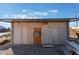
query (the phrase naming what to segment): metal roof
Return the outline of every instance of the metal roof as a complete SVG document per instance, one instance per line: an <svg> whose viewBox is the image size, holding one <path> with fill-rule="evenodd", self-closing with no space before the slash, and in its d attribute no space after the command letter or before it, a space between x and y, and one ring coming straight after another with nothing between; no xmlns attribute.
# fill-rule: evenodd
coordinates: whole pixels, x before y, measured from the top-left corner
<svg viewBox="0 0 79 59"><path fill-rule="evenodd" d="M10 22L15 21L78 21L79 19L79 18L48 18L44 19L46 18L42 18L40 19L0 19L0 21Z"/></svg>

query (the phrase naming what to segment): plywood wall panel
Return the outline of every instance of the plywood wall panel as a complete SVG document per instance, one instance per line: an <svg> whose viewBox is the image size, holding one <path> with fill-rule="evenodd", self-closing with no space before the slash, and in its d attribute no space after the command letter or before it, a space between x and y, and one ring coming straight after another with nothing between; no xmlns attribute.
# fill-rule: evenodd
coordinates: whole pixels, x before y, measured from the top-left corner
<svg viewBox="0 0 79 59"><path fill-rule="evenodd" d="M28 30L27 25L29 24L25 23L21 23L21 27L22 31L21 30L22 34L22 44L28 44L28 36L27 38L28 34Z"/></svg>
<svg viewBox="0 0 79 59"><path fill-rule="evenodd" d="M39 22L14 22L14 23L13 27L14 25L13 31L14 35L13 33L13 44L34 44L33 39L34 39L33 34L33 29L38 27L42 28L41 32L42 32L41 36L42 35L41 37L42 41L41 39L42 42L40 43L45 44L54 44L52 43L57 44L63 44L65 39L67 39L67 33L66 26L66 22L49 22L44 25L41 21L41 23Z"/></svg>
<svg viewBox="0 0 79 59"><path fill-rule="evenodd" d="M14 28L13 31L14 29L13 34L13 44L21 44L21 25L18 21L18 23L14 23Z"/></svg>
<svg viewBox="0 0 79 59"><path fill-rule="evenodd" d="M33 44L33 29L29 27L28 30L28 44Z"/></svg>

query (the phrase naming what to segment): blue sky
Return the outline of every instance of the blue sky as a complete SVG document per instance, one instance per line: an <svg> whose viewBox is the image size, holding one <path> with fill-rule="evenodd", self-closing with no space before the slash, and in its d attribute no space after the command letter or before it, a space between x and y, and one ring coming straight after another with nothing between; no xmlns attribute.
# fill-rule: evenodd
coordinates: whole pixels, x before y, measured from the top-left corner
<svg viewBox="0 0 79 59"><path fill-rule="evenodd" d="M32 4L27 3L29 4L25 3L16 3L18 4L12 3L3 3L5 4L1 3L3 4L0 3L0 18L73 18L77 17L75 16L76 14L79 19L79 14L78 16L79 12L79 4L75 3L71 4L70 2L70 4L66 3L59 3L61 4L57 3L58 4L54 3L41 3L43 4L39 3L40 4L36 3L38 4L30 3ZM11 25L9 24L7 24L1 23L3 26L8 27ZM74 22L72 25L74 26Z"/></svg>
<svg viewBox="0 0 79 59"><path fill-rule="evenodd" d="M10 4L6 3L8 4L0 4L0 17L3 18L7 18L5 17L9 18L13 18L11 17L18 18L21 16L23 18L27 17L25 18L29 17L30 19L31 17L38 18L72 18L70 17L74 18L76 13L74 12L78 11L79 13L79 4L73 3L75 4L62 3L64 4L60 3L62 4L56 4L52 3L46 4L45 3L43 4L38 3L40 4L36 3L38 4L32 4L34 3L30 4L28 3L27 5L26 3L24 4L25 3L21 4L23 3L19 4L21 3L17 4L13 3L15 4ZM78 14L77 17L79 17Z"/></svg>

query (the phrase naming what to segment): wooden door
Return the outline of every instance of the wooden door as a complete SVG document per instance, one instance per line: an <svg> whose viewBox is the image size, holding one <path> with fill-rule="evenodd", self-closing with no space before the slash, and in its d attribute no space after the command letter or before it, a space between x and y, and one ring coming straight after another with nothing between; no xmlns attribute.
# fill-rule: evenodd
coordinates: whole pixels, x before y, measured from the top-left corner
<svg viewBox="0 0 79 59"><path fill-rule="evenodd" d="M34 28L34 33L33 34L34 40L33 40L35 45L40 45L41 43L41 28Z"/></svg>

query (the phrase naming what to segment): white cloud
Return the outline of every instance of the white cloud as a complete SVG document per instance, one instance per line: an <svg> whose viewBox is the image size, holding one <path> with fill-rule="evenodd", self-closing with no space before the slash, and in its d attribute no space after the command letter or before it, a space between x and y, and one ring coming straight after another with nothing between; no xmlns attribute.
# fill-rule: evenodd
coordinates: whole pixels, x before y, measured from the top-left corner
<svg viewBox="0 0 79 59"><path fill-rule="evenodd" d="M5 15L2 16L5 18L9 18L9 16L5 14Z"/></svg>
<svg viewBox="0 0 79 59"><path fill-rule="evenodd" d="M21 15L19 14L16 15L17 17L21 17Z"/></svg>
<svg viewBox="0 0 79 59"><path fill-rule="evenodd" d="M27 16L23 14L22 16L21 14L21 19L27 18L25 17Z"/></svg>
<svg viewBox="0 0 79 59"><path fill-rule="evenodd" d="M54 15L58 15L56 14L60 11L56 9L57 10L51 9L43 11L39 11L27 10L23 9L22 11L23 13L16 14L10 15L6 15L6 14L2 16L5 18L15 18L13 19L22 18L23 19L28 18L32 18L36 19L37 18L41 18L42 16L42 18L45 17L46 17L51 14Z"/></svg>
<svg viewBox="0 0 79 59"><path fill-rule="evenodd" d="M24 9L21 11L24 13L27 11Z"/></svg>
<svg viewBox="0 0 79 59"><path fill-rule="evenodd" d="M32 12L34 10L24 9L20 12L25 13Z"/></svg>
<svg viewBox="0 0 79 59"><path fill-rule="evenodd" d="M41 16L47 16L51 14L51 13L54 14L58 13L60 11L56 9L55 10L53 9L49 9L51 10L41 11L29 11L27 14L27 15L36 16L36 15Z"/></svg>
<svg viewBox="0 0 79 59"><path fill-rule="evenodd" d="M2 16L7 17L9 15L4 15Z"/></svg>
<svg viewBox="0 0 79 59"><path fill-rule="evenodd" d="M26 18L31 19L36 19L38 17L32 16L28 16L25 14L14 14L16 15L11 15L11 17L15 19L20 19L18 18L23 19L28 19Z"/></svg>
<svg viewBox="0 0 79 59"><path fill-rule="evenodd" d="M48 14L48 12L44 11L40 11L28 10L23 9L22 12L25 14L32 16L38 15L41 16L47 16Z"/></svg>
<svg viewBox="0 0 79 59"><path fill-rule="evenodd" d="M49 15L48 14L48 12L40 12L42 11L38 12L39 11L33 13L36 15L45 16Z"/></svg>
<svg viewBox="0 0 79 59"><path fill-rule="evenodd" d="M33 19L37 19L37 17L32 17Z"/></svg>
<svg viewBox="0 0 79 59"><path fill-rule="evenodd" d="M35 17L31 17L27 16L26 19L28 18L29 19L37 19L37 17L33 16Z"/></svg>
<svg viewBox="0 0 79 59"><path fill-rule="evenodd" d="M28 10L23 9L22 12L29 16L38 16L36 15L41 16L47 16L51 14L51 13L54 14L58 13L60 11L56 9L51 9L44 11L40 11Z"/></svg>
<svg viewBox="0 0 79 59"><path fill-rule="evenodd" d="M12 17L10 18L12 18L16 19L17 17L17 15L15 14L10 16Z"/></svg>
<svg viewBox="0 0 79 59"><path fill-rule="evenodd" d="M27 15L30 16L34 16L34 13L32 12L27 12Z"/></svg>
<svg viewBox="0 0 79 59"><path fill-rule="evenodd" d="M49 10L49 12L56 13L60 12L58 11L60 10L51 10L53 9Z"/></svg>
<svg viewBox="0 0 79 59"><path fill-rule="evenodd" d="M10 16L12 17L10 18L15 18L13 19L20 18L25 18L27 16L24 14L14 14Z"/></svg>

